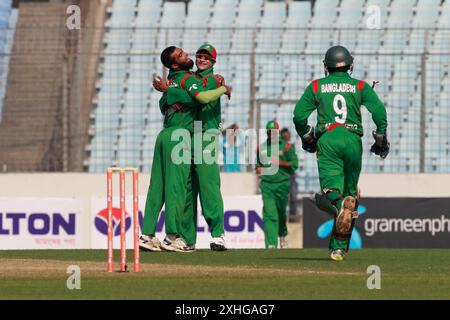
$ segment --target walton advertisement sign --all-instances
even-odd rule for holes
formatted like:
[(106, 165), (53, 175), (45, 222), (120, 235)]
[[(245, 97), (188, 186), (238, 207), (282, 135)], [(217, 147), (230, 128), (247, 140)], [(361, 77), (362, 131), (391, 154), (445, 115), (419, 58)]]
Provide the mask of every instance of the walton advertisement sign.
[[(261, 196), (238, 196), (234, 197), (224, 197), (224, 227), (226, 235), (225, 239), (226, 243), (229, 248), (264, 248), (264, 238), (262, 214), (262, 201)], [(107, 217), (106, 198), (100, 197), (96, 197), (91, 200), (92, 223), (91, 226), (91, 248), (106, 248), (107, 242)], [(199, 203), (197, 235), (197, 240), (196, 247), (200, 249), (209, 247), (211, 236), (206, 222), (201, 213), (201, 207)], [(115, 247), (119, 248), (120, 222), (120, 209), (118, 208), (119, 200), (116, 196), (113, 200), (113, 227), (115, 238)], [(133, 243), (133, 235), (131, 231), (131, 221), (132, 197), (126, 197), (126, 211), (127, 247), (132, 249)], [(159, 217), (157, 225), (156, 236), (161, 240), (165, 237), (164, 222), (165, 213), (163, 208)], [(142, 226), (146, 197), (139, 197), (139, 225)]]
[(82, 206), (82, 201), (77, 199), (65, 198), (60, 199), (44, 198), (0, 198), (0, 249), (69, 249), (82, 248), (84, 235), (81, 218)]
[[(351, 237), (350, 248), (450, 248), (450, 198), (363, 198), (358, 209), (360, 214)], [(303, 204), (303, 247), (308, 248), (328, 247), (329, 238), (332, 231), (333, 221), (331, 216), (319, 210), (312, 199), (304, 199)]]

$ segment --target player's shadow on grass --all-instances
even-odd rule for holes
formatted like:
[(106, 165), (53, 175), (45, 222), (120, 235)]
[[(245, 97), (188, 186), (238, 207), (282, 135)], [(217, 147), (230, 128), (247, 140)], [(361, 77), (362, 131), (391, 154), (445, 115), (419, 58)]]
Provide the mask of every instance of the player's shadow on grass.
[(273, 257), (269, 258), (265, 258), (263, 259), (270, 260), (292, 260), (309, 261), (332, 261), (328, 258), (318, 258), (300, 257)]

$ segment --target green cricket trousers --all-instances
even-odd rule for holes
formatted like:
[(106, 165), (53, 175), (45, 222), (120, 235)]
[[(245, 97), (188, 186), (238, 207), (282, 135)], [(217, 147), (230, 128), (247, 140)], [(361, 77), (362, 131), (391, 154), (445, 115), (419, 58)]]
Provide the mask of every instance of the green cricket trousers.
[[(331, 202), (335, 201), (339, 212), (343, 198), (350, 196), (356, 196), (358, 189), (358, 182), (361, 170), (362, 154), (362, 144), (361, 137), (355, 133), (349, 131), (343, 126), (338, 126), (322, 135), (317, 144), (317, 160), (321, 190), (332, 190), (327, 195), (328, 200)], [(348, 240), (339, 240), (331, 236), (330, 241), (330, 249), (348, 249)]]
[[(215, 148), (211, 146), (211, 142), (202, 141), (202, 152), (204, 156), (200, 164), (192, 164), (190, 177), (188, 177), (186, 202), (182, 222), (181, 235), (188, 245), (195, 245), (197, 236), (197, 200), (199, 195), (203, 215), (209, 227), (212, 237), (221, 237), (224, 233), (224, 207), (221, 192), (220, 172), (217, 153), (218, 140), (217, 138)], [(215, 160), (208, 164), (205, 158), (206, 154), (211, 155), (208, 159)]]
[(186, 190), (190, 169), (190, 163), (185, 163), (177, 164), (173, 160), (173, 151), (175, 147), (179, 147), (184, 152), (190, 152), (190, 140), (172, 141), (172, 133), (179, 127), (170, 127), (162, 130), (157, 137), (155, 145), (153, 162), (151, 172), (151, 178), (146, 201), (144, 219), (142, 229), (142, 233), (146, 235), (155, 235), (159, 215), (163, 205), (165, 204), (165, 228), (166, 234), (180, 234), (181, 226), (181, 221), (184, 209), (186, 197)]
[(261, 180), (260, 187), (262, 193), (263, 205), (263, 219), (265, 239), (265, 245), (267, 249), (268, 245), (278, 247), (278, 237), (284, 237), (288, 234), (286, 220), (286, 214), (290, 188), (290, 178), (289, 175), (285, 181), (277, 182), (272, 182)]

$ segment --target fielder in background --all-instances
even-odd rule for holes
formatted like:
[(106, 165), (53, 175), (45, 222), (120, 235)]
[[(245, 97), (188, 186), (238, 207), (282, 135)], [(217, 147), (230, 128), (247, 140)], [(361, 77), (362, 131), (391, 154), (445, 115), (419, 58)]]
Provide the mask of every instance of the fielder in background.
[[(197, 109), (203, 105), (215, 100), (224, 94), (229, 93), (229, 88), (222, 86), (213, 90), (206, 90), (201, 79), (199, 79), (190, 71), (195, 63), (189, 57), (187, 53), (180, 48), (171, 46), (165, 49), (161, 55), (161, 60), (164, 66), (169, 69), (168, 83), (159, 78), (155, 79), (153, 84), (156, 89), (164, 93), (160, 101), (160, 109), (164, 116), (164, 128), (156, 139), (150, 184), (147, 195), (140, 247), (145, 250), (156, 251), (166, 250), (168, 251), (187, 252), (191, 251), (181, 236), (181, 223), (185, 208), (187, 184), (191, 166), (191, 135), (194, 129), (194, 121), (197, 115)], [(176, 99), (173, 95), (167, 96), (168, 87), (181, 88), (187, 91), (191, 99), (190, 103), (186, 104), (181, 108), (175, 107), (172, 98)], [(155, 236), (158, 217), (165, 202), (165, 221), (166, 237), (162, 243)], [(188, 155), (187, 159), (173, 159), (173, 154), (182, 155)], [(174, 148), (178, 148), (180, 152), (173, 152)], [(187, 134), (189, 139), (183, 139)]]
[[(332, 235), (330, 239), (329, 248), (331, 252), (331, 260), (340, 261), (344, 259), (344, 254), (348, 252), (350, 238), (355, 221), (358, 216), (357, 209), (359, 201), (358, 182), (361, 170), (363, 129), (361, 123), (361, 105), (365, 105), (377, 127), (373, 134), (375, 141), (370, 151), (384, 159), (389, 153), (389, 144), (386, 133), (387, 127), (387, 116), (384, 104), (380, 100), (372, 87), (365, 82), (352, 78), (349, 73), (353, 71), (353, 58), (347, 49), (341, 46), (335, 46), (328, 50), (325, 57), (324, 64), (326, 77), (312, 81), (295, 107), (293, 120), (297, 131), (302, 140), (303, 149), (311, 153), (317, 153), (317, 159), (320, 183), (322, 193), (315, 195), (316, 203), (319, 208), (335, 217)], [(317, 109), (317, 123), (315, 128), (308, 126), (308, 116)]]
[[(288, 234), (287, 225), (287, 217), (286, 212), (291, 184), (290, 177), (298, 167), (298, 159), (295, 151), (295, 147), (282, 139), (279, 134), (279, 124), (274, 120), (268, 122), (266, 126), (267, 134), (267, 140), (258, 147), (256, 173), (260, 178), (260, 186), (263, 202), (263, 217), (265, 240), (265, 247), (271, 249), (276, 249), (278, 245), (282, 248), (287, 248), (288, 244), (286, 238)], [(262, 168), (278, 167), (279, 168), (270, 174), (264, 174)], [(271, 159), (267, 161), (264, 159)]]
[[(181, 235), (191, 250), (195, 250), (197, 234), (197, 205), (199, 195), (203, 215), (211, 231), (210, 249), (214, 251), (226, 251), (224, 227), (224, 212), (223, 201), (220, 186), (220, 171), (218, 162), (219, 142), (222, 128), (221, 117), (221, 103), (220, 98), (203, 105), (197, 112), (196, 121), (201, 127), (200, 132), (195, 131), (192, 146), (201, 145), (200, 155), (195, 156), (196, 150), (193, 150), (193, 163), (187, 186), (187, 192), (186, 205), (181, 227)], [(214, 67), (217, 57), (217, 50), (211, 44), (202, 44), (196, 52), (196, 76), (203, 81), (203, 86), (208, 90), (213, 90), (225, 84), (223, 77), (214, 74)], [(188, 104), (191, 98), (188, 93), (179, 88), (173, 88), (166, 93), (179, 105)]]
[[(297, 221), (298, 216), (297, 207), (297, 203), (298, 185), (296, 179), (296, 174), (295, 173), (291, 174), (290, 179), (291, 184), (289, 196), (289, 217), (288, 221), (293, 222)], [(284, 128), (280, 130), (281, 137), (285, 142), (290, 144), (291, 142), (291, 136), (290, 132), (288, 128)]]

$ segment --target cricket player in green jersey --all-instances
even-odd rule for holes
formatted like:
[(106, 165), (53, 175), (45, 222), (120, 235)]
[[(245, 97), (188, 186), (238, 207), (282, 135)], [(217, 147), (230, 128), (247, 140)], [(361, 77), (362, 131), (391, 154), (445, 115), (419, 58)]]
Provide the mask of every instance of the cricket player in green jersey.
[[(226, 251), (226, 246), (224, 236), (223, 209), (223, 201), (220, 188), (220, 171), (218, 161), (218, 146), (221, 129), (221, 101), (217, 99), (197, 109), (197, 115), (196, 119), (202, 127), (194, 133), (193, 147), (196, 148), (193, 153), (193, 164), (188, 182), (186, 205), (182, 223), (181, 235), (189, 247), (194, 251), (197, 234), (197, 200), (199, 195), (203, 215), (211, 231), (210, 249), (216, 251)], [(213, 90), (225, 83), (222, 77), (214, 75), (214, 67), (217, 57), (217, 50), (211, 44), (202, 44), (196, 53), (196, 62), (197, 70), (196, 75), (203, 80), (204, 87), (208, 90)], [(179, 89), (174, 89), (167, 94), (177, 94), (177, 104), (185, 104), (190, 98), (186, 92)], [(200, 152), (196, 158), (196, 149)], [(181, 93), (174, 91), (183, 91)]]
[[(388, 155), (390, 145), (387, 139), (387, 116), (384, 104), (380, 100), (372, 87), (365, 82), (352, 78), (349, 73), (353, 70), (353, 58), (347, 49), (341, 46), (336, 46), (328, 49), (324, 62), (326, 77), (321, 79), (315, 80), (309, 85), (295, 107), (293, 120), (297, 131), (302, 140), (304, 150), (313, 153), (317, 153), (317, 159), (320, 183), (322, 193), (315, 196), (317, 206), (335, 217), (332, 235), (330, 239), (329, 248), (331, 252), (331, 260), (340, 261), (344, 259), (344, 254), (348, 252), (350, 238), (355, 220), (358, 216), (357, 209), (359, 200), (358, 183), (361, 169), (362, 155), (362, 143), (363, 129), (361, 123), (361, 105), (365, 106), (371, 114), (377, 129), (372, 133), (375, 141), (370, 151), (384, 158)], [(317, 124), (314, 128), (308, 125), (308, 116), (317, 109)]]
[[(268, 122), (266, 126), (267, 134), (267, 140), (258, 147), (256, 172), (260, 177), (260, 188), (262, 193), (263, 205), (263, 217), (265, 240), (265, 244), (266, 248), (273, 249), (277, 248), (279, 243), (281, 248), (287, 248), (286, 236), (288, 235), (286, 213), (290, 189), (290, 177), (298, 167), (298, 159), (295, 151), (295, 147), (282, 139), (279, 135), (279, 124), (274, 120)], [(279, 168), (270, 174), (264, 174), (261, 169), (275, 166)]]
[[(201, 79), (197, 78), (190, 70), (194, 63), (182, 49), (174, 47), (168, 47), (161, 53), (161, 60), (164, 66), (170, 69), (168, 77), (170, 82), (167, 84), (159, 79), (154, 80), (154, 88), (162, 92), (167, 92), (169, 87), (174, 88), (181, 88), (189, 93), (192, 100), (181, 109), (177, 109), (173, 105), (172, 97), (176, 99), (176, 95), (163, 96), (160, 102), (160, 108), (164, 115), (164, 128), (156, 139), (154, 156), (151, 173), (151, 179), (147, 197), (140, 247), (152, 251), (161, 251), (161, 250), (185, 252), (189, 251), (184, 240), (180, 237), (181, 221), (185, 206), (187, 184), (191, 163), (191, 135), (193, 131), (193, 123), (197, 113), (197, 108), (202, 105), (218, 99), (223, 94), (229, 94), (229, 88), (222, 86), (213, 90), (206, 90)], [(158, 216), (165, 202), (165, 226), (167, 235), (162, 243), (155, 236)]]

